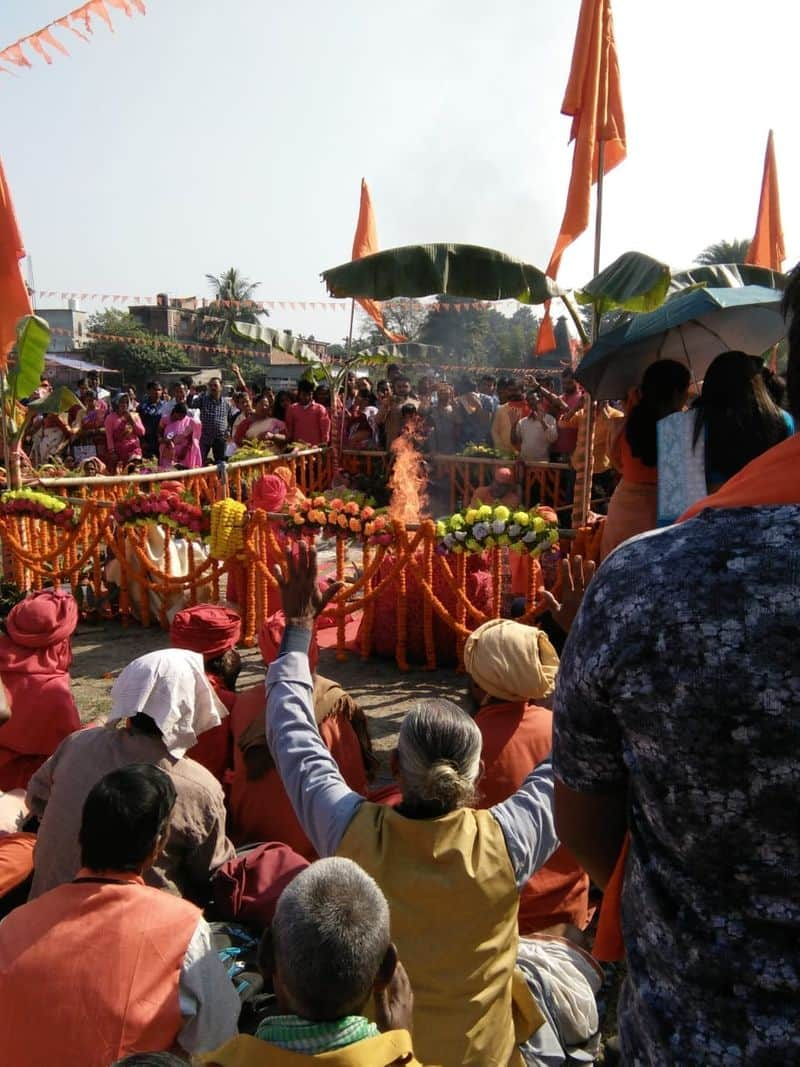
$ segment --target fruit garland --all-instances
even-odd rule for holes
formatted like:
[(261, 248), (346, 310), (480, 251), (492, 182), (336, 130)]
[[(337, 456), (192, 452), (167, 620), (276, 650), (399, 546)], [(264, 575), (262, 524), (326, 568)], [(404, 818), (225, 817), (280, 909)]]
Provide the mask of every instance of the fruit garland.
[(559, 540), (557, 516), (553, 510), (542, 506), (528, 510), (513, 510), (503, 505), (482, 505), (476, 508), (467, 508), (437, 523), (436, 530), (443, 551), (459, 553), (480, 552), (496, 547), (507, 547), (514, 551), (537, 557)]
[(247, 511), (246, 505), (229, 497), (213, 504), (211, 508), (210, 541), (210, 553), (213, 558), (220, 560), (227, 560), (240, 554), (244, 546), (244, 524)]
[(156, 524), (172, 528), (177, 536), (187, 540), (203, 540), (209, 535), (209, 510), (200, 507), (171, 489), (162, 487), (157, 492), (149, 494), (138, 493), (121, 499), (116, 504), (113, 511), (114, 519), (121, 525), (143, 525)]
[(64, 500), (51, 494), (28, 488), (5, 491), (0, 497), (0, 515), (22, 515), (46, 521), (60, 527), (67, 527), (76, 523), (78, 519), (73, 508)]

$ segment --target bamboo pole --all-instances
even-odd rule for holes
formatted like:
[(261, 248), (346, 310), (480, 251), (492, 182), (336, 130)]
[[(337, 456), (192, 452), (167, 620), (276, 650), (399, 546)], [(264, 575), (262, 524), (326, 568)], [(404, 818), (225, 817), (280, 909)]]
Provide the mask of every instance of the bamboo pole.
[[(573, 497), (573, 525), (576, 529), (585, 524), (590, 510), (592, 481), (594, 462), (594, 444), (597, 402), (587, 392), (587, 400), (584, 406), (584, 454), (577, 473)], [(604, 140), (598, 143), (598, 174), (595, 216), (595, 225), (593, 271), (594, 277), (599, 273), (602, 225), (604, 166)], [(593, 343), (598, 337), (600, 314), (595, 304), (593, 310), (591, 337)]]

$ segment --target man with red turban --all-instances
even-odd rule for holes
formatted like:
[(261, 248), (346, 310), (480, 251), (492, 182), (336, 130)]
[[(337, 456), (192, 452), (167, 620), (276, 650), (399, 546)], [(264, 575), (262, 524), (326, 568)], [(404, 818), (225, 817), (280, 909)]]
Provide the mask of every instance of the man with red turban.
[[(234, 705), (236, 680), (241, 669), (241, 658), (236, 648), (241, 636), (241, 618), (236, 612), (219, 605), (199, 604), (176, 613), (170, 629), (170, 639), (173, 647), (199, 653), (203, 657), (206, 676), (220, 699), (230, 713)], [(186, 754), (206, 767), (221, 783), (232, 764), (232, 742), (230, 717), (225, 717), (219, 725), (203, 733), (196, 745)]]
[[(234, 767), (229, 802), (232, 838), (237, 846), (260, 841), (277, 841), (285, 843), (309, 860), (316, 859), (316, 855), (293, 810), (267, 745), (265, 728), (266, 700), (263, 682), (237, 694), (231, 717)], [(314, 673), (313, 703), (320, 734), (351, 789), (365, 794), (377, 764), (368, 734), (366, 718), (350, 696), (335, 682)], [(283, 613), (279, 612), (267, 619), (259, 631), (259, 647), (266, 666), (278, 657), (285, 624)], [(320, 648), (314, 634), (309, 651), (310, 668), (315, 673)]]
[(72, 596), (59, 590), (47, 589), (29, 596), (13, 607), (5, 622), (6, 634), (0, 636), (0, 678), (8, 691), (12, 715), (0, 728), (0, 790), (25, 789), (32, 775), (55, 750), (64, 738), (81, 727), (80, 718), (72, 695), (69, 669), (72, 661), (71, 638), (78, 621), (78, 607)]

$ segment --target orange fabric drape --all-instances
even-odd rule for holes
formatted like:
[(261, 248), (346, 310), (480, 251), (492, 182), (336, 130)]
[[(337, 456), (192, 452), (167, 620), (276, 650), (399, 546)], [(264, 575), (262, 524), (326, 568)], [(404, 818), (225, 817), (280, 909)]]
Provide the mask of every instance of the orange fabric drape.
[(6, 370), (9, 352), (15, 341), (17, 321), (24, 316), (33, 314), (27, 287), (21, 274), (20, 261), (26, 254), (17, 222), (3, 166), (0, 160), (0, 370)]
[(775, 271), (781, 271), (786, 256), (782, 225), (773, 133), (770, 129), (768, 136), (757, 220), (756, 231), (748, 251), (745, 263), (769, 268)]
[[(362, 177), (359, 214), (353, 244), (352, 259), (356, 260), (379, 251), (376, 220), (366, 180)], [(379, 305), (376, 301), (365, 298), (357, 298), (357, 302), (379, 327), (388, 339), (394, 343), (406, 341), (405, 335), (392, 333), (385, 326), (383, 315)]]
[[(620, 76), (615, 44), (610, 0), (582, 0), (570, 73), (562, 105), (562, 113), (573, 118), (570, 140), (575, 142), (572, 169), (563, 220), (546, 273), (554, 279), (557, 275), (563, 252), (588, 227), (590, 216), (591, 185), (599, 180), (600, 142), (604, 144), (603, 173), (608, 173), (626, 157), (626, 138), (620, 86)], [(539, 332), (536, 351), (542, 353), (556, 347), (548, 307)]]

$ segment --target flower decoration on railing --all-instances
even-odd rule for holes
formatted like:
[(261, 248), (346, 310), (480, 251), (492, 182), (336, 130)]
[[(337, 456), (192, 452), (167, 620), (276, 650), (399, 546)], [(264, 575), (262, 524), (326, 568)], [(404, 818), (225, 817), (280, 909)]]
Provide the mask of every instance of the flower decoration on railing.
[(501, 449), (485, 444), (480, 444), (469, 442), (462, 450), (460, 455), (466, 457), (484, 459), (499, 459), (512, 460), (516, 458), (516, 454), (513, 451)]
[(51, 494), (29, 488), (5, 491), (0, 497), (0, 515), (25, 515), (50, 522), (57, 526), (64, 527), (74, 524), (79, 520), (74, 508), (64, 500)]
[(292, 506), (287, 519), (287, 531), (295, 535), (319, 534), (325, 537), (363, 538), (376, 543), (389, 543), (392, 537), (391, 522), (382, 510), (375, 508), (363, 494), (353, 493), (343, 493), (338, 496), (319, 495), (302, 501)]
[(209, 509), (200, 507), (171, 488), (162, 487), (156, 492), (149, 494), (135, 494), (124, 498), (115, 505), (113, 515), (118, 524), (141, 525), (156, 524), (173, 528), (177, 536), (189, 540), (201, 540), (207, 538), (210, 532), (210, 520)]
[(442, 551), (474, 553), (497, 547), (507, 547), (513, 551), (538, 556), (558, 542), (559, 538), (557, 515), (552, 509), (542, 506), (529, 510), (513, 509), (501, 504), (493, 506), (486, 504), (478, 507), (465, 509), (437, 522), (437, 533)]

